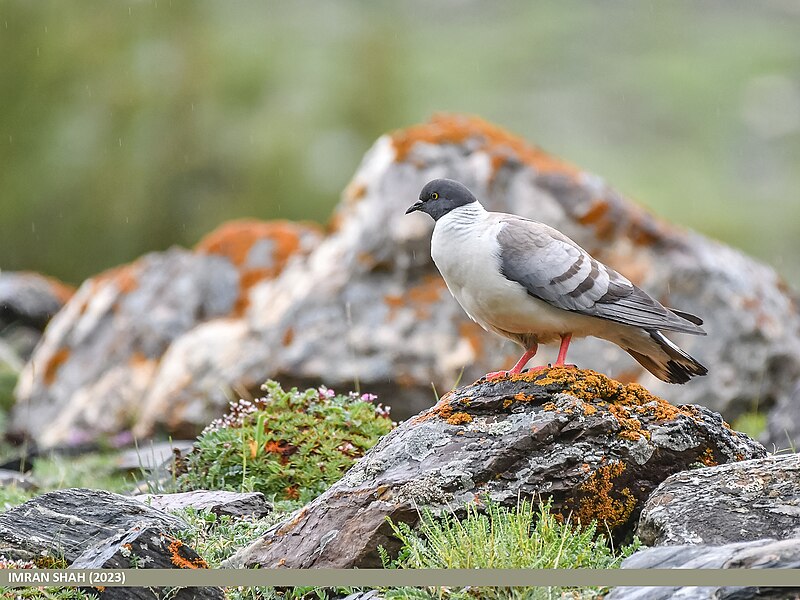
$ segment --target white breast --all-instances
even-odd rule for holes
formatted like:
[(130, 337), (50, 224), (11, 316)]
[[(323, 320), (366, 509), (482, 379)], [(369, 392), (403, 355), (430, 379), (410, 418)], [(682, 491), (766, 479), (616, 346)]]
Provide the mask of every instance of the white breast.
[(584, 317), (554, 307), (529, 295), (523, 286), (504, 277), (501, 272), (500, 249), (496, 235), (503, 225), (476, 202), (456, 209), (437, 220), (432, 237), (431, 255), (451, 293), (470, 317), (484, 328), (502, 335), (509, 333), (534, 334), (542, 344), (556, 340), (560, 334), (570, 332), (579, 336), (591, 334), (595, 319)]

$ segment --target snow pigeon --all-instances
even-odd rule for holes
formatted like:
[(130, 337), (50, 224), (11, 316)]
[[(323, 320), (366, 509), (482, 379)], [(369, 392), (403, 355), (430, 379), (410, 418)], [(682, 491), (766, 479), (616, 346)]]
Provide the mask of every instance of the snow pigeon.
[(666, 308), (620, 274), (592, 257), (571, 239), (545, 224), (510, 214), (487, 211), (469, 190), (459, 182), (447, 179), (437, 179), (425, 184), (416, 203), (405, 212), (423, 211), (435, 220), (431, 245), (432, 258), (452, 294), (471, 319), (487, 330), (510, 339), (523, 347), (525, 353), (511, 369), (487, 374), (488, 379), (519, 373), (536, 353), (538, 344), (562, 340), (555, 366), (564, 366), (571, 337), (595, 336), (617, 344), (657, 378), (670, 383), (687, 383), (693, 376), (706, 375), (707, 369), (666, 337), (662, 330), (705, 336), (700, 317)]

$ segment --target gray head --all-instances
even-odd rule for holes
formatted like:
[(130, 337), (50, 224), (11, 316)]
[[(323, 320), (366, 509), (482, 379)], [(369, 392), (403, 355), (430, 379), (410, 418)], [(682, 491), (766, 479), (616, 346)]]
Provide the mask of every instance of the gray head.
[(477, 201), (475, 197), (466, 186), (456, 181), (448, 179), (436, 179), (427, 183), (420, 192), (419, 201), (407, 209), (406, 214), (416, 211), (421, 211), (430, 215), (433, 219), (437, 220), (454, 209)]

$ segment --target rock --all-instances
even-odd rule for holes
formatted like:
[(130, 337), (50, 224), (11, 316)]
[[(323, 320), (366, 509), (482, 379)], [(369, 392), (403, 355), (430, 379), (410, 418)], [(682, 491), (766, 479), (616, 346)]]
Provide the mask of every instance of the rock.
[[(231, 388), (244, 396), (272, 377), (288, 386), (350, 388), (354, 381), (392, 404), (394, 417), (402, 419), (432, 404), (431, 381), (439, 391), (450, 389), (460, 377), (467, 381), (515, 362), (519, 349), (473, 324), (451, 297), (429, 256), (431, 220), (424, 216), (403, 214), (425, 183), (435, 177), (455, 177), (470, 186), (491, 209), (519, 213), (556, 226), (663, 302), (703, 316), (709, 337), (680, 339), (681, 345), (710, 368), (710, 375), (673, 390), (644, 372), (628, 355), (607, 342), (592, 339), (576, 341), (571, 358), (582, 366), (598, 369), (627, 381), (637, 381), (677, 402), (703, 404), (733, 419), (756, 402), (765, 410), (786, 397), (800, 377), (800, 318), (796, 296), (771, 269), (726, 246), (658, 220), (618, 194), (600, 178), (565, 163), (478, 118), (440, 116), (427, 123), (381, 137), (364, 158), (330, 222), (327, 235), (283, 223), (252, 225), (266, 231), (248, 236), (235, 227), (212, 236), (189, 260), (146, 267), (144, 258), (123, 270), (137, 275), (114, 285), (107, 276), (89, 281), (56, 319), (23, 375), (17, 393), (23, 405), (11, 423), (46, 445), (61, 443), (77, 430), (94, 434), (117, 430), (133, 421), (140, 438), (161, 430), (188, 437), (225, 410)], [(197, 289), (217, 288), (219, 311), (197, 316)], [(241, 269), (241, 256), (272, 259), (273, 269)], [(212, 247), (227, 266), (203, 267)], [(554, 347), (542, 350), (540, 365), (555, 357)], [(145, 282), (145, 271), (160, 287)], [(37, 423), (60, 423), (42, 429)], [(161, 327), (176, 320), (178, 327)]]
[[(602, 340), (581, 340), (573, 345), (575, 362), (646, 386), (679, 402), (703, 404), (734, 418), (758, 399), (764, 409), (785, 396), (800, 377), (800, 319), (796, 297), (771, 269), (726, 246), (662, 222), (618, 194), (600, 178), (564, 163), (481, 119), (440, 115), (429, 123), (382, 136), (364, 158), (333, 216), (327, 237), (303, 260), (295, 262), (277, 277), (254, 286), (242, 328), (251, 334), (209, 331), (170, 349), (173, 377), (161, 379), (149, 399), (165, 409), (148, 411), (157, 421), (141, 423), (138, 433), (145, 436), (152, 428), (186, 419), (194, 398), (209, 392), (209, 382), (230, 381), (234, 361), (249, 360), (245, 380), (279, 378), (284, 385), (350, 387), (354, 380), (392, 405), (394, 417), (403, 419), (431, 405), (431, 381), (438, 390), (449, 390), (460, 377), (467, 381), (516, 361), (518, 349), (470, 321), (447, 291), (429, 256), (431, 220), (422, 215), (403, 214), (428, 179), (444, 176), (463, 180), (493, 209), (523, 214), (556, 226), (664, 302), (703, 316), (710, 334), (707, 338), (684, 337), (680, 344), (710, 367), (710, 375), (678, 389), (656, 381), (623, 352)], [(540, 365), (555, 357), (556, 348), (543, 349)]]
[[(764, 539), (755, 541), (717, 546), (710, 545), (696, 546), (668, 546), (641, 550), (622, 562), (622, 569), (663, 569), (667, 568), (684, 569), (795, 568), (800, 568), (800, 539), (779, 540)], [(769, 587), (636, 587), (616, 587), (605, 596), (605, 600), (745, 600), (755, 599), (784, 600), (797, 598), (800, 588)]]
[(644, 505), (636, 533), (644, 545), (656, 545), (704, 544), (713, 545), (762, 539), (766, 534), (775, 539), (800, 538), (800, 454), (780, 455), (678, 473), (669, 477), (655, 490)]
[[(147, 506), (139, 501), (101, 490), (66, 489), (48, 493), (33, 499), (0, 515), (0, 555), (13, 560), (29, 560), (41, 568), (52, 568), (63, 562), (73, 568), (208, 568), (204, 560), (192, 549), (173, 536), (175, 532), (185, 528), (186, 524), (178, 518)], [(101, 598), (153, 598), (152, 593), (145, 588), (140, 592), (134, 592), (134, 588), (105, 588)], [(224, 598), (219, 588), (186, 588), (173, 597), (189, 600), (193, 598)]]
[(554, 368), (511, 379), (489, 382), (482, 380), (445, 395), (436, 406), (407, 421), (387, 435), (326, 492), (231, 558), (230, 565), (305, 568), (367, 568), (379, 566), (378, 544), (393, 552), (398, 547), (385, 518), (415, 524), (418, 519), (417, 507), (428, 507), (435, 512), (457, 508), (488, 496), (501, 503), (515, 506), (519, 496), (553, 497), (553, 510), (583, 522), (603, 520), (618, 541), (631, 534), (642, 504), (657, 485), (672, 474), (698, 463), (723, 463), (766, 455), (762, 445), (727, 427), (719, 415), (699, 406), (675, 406), (653, 396), (636, 383), (625, 386), (594, 372)]
[(0, 488), (11, 487), (16, 487), (22, 490), (31, 491), (39, 490), (39, 485), (35, 482), (33, 478), (20, 472), (7, 469), (0, 468)]
[(800, 412), (800, 380), (791, 393), (780, 398), (777, 403), (768, 413), (767, 428), (765, 439), (779, 448), (787, 448), (794, 452), (800, 447), (800, 420), (798, 416)]
[[(222, 227), (202, 241), (194, 252), (177, 248), (147, 255), (131, 264), (107, 272), (86, 281), (51, 324), (35, 354), (21, 374), (16, 392), (19, 400), (10, 424), (11, 430), (29, 435), (44, 449), (117, 433), (142, 419), (153, 422), (149, 410), (170, 411), (146, 399), (158, 385), (159, 378), (176, 376), (174, 363), (161, 364), (165, 353), (182, 340), (197, 340), (197, 332), (220, 331), (242, 332), (240, 314), (248, 307), (250, 288), (261, 279), (275, 276), (294, 255), (302, 255), (318, 238), (317, 230), (309, 226), (281, 223), (235, 222)], [(199, 367), (193, 386), (203, 384), (209, 387), (192, 398), (185, 419), (164, 424), (177, 437), (192, 437), (229, 404), (225, 394), (226, 382), (257, 388), (263, 379), (249, 380), (241, 374), (250, 361), (242, 352), (250, 346), (243, 340), (234, 340), (226, 333), (226, 340), (204, 338), (222, 358), (235, 351), (236, 363), (227, 377), (204, 380)]]
[(212, 512), (218, 515), (228, 515), (236, 517), (242, 517), (247, 516), (259, 518), (272, 512), (273, 507), (260, 492), (241, 493), (217, 490), (197, 490), (188, 492), (165, 494), (142, 494), (134, 497), (152, 507), (162, 511), (172, 511), (191, 507), (199, 511)]
[(23, 359), (27, 359), (31, 354), (43, 330), (50, 320), (71, 297), (75, 289), (59, 281), (33, 272), (16, 272), (0, 271), (0, 338), (4, 339)]

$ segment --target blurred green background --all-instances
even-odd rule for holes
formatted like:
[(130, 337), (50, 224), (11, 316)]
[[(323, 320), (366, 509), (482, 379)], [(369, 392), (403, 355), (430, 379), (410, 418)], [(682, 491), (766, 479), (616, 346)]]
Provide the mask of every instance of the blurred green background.
[(0, 0), (0, 269), (35, 269), (75, 283), (101, 270), (173, 244), (191, 245), (225, 219), (244, 217), (326, 220), (365, 151), (382, 132), (426, 120), (435, 111), (461, 111), (480, 115), (603, 177), (624, 193), (670, 219), (722, 239), (772, 263), (797, 286), (800, 275), (800, 2), (793, 0), (543, 2), (407, 1), (252, 2), (199, 0), (81, 1)]

